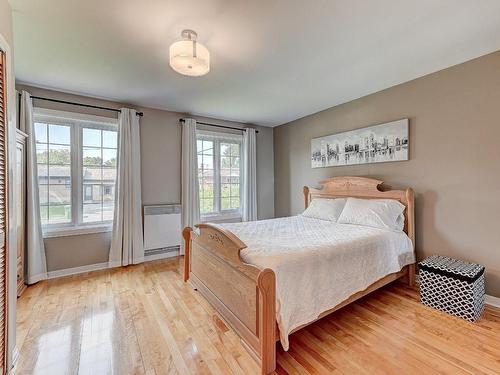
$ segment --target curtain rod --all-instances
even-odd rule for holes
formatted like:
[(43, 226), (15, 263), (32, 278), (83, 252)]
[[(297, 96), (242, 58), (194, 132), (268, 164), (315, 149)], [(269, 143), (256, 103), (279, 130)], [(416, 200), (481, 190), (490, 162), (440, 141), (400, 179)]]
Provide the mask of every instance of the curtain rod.
[[(31, 96), (31, 99), (43, 100), (46, 101), (64, 104), (74, 105), (84, 107), (111, 111), (119, 113), (121, 112), (121, 110), (112, 108), (98, 106), (92, 105), (73, 102), (55, 99), (36, 96)], [(143, 116), (143, 112), (136, 112), (137, 115), (141, 117)], [(21, 93), (18, 94), (21, 95)]]
[[(242, 131), (246, 131), (248, 129), (244, 128), (239, 128), (226, 126), (215, 124), (210, 123), (202, 122), (197, 121), (197, 124), (205, 125), (215, 127), (227, 129)], [(180, 122), (184, 122), (185, 120), (181, 118), (182, 119), (179, 119)], [(258, 129), (254, 132), (259, 133)]]

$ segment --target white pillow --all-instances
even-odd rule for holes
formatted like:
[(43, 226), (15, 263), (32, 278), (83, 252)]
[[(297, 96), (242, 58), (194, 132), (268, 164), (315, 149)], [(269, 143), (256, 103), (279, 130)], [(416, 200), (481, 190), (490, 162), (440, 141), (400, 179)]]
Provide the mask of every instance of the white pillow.
[(338, 223), (350, 224), (354, 224), (398, 231), (402, 231), (404, 226), (404, 214), (405, 206), (398, 201), (391, 199), (368, 199), (348, 198), (344, 208), (338, 220)]
[(337, 221), (343, 209), (347, 199), (345, 198), (330, 199), (326, 198), (313, 198), (308, 207), (302, 214), (302, 216), (324, 220), (333, 221)]

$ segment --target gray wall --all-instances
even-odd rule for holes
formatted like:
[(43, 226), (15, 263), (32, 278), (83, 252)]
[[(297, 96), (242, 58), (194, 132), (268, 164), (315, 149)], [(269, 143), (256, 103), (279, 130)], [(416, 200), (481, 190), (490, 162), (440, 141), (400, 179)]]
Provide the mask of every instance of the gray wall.
[[(181, 191), (180, 181), (181, 175), (181, 130), (178, 119), (184, 116), (180, 113), (134, 106), (129, 106), (145, 113), (140, 122), (141, 137), (142, 199), (144, 204), (179, 203)], [(45, 239), (48, 270), (51, 271), (100, 263), (107, 261), (111, 237), (110, 233), (101, 233)], [(259, 131), (257, 138), (257, 165), (258, 215), (260, 219), (274, 218), (274, 189), (273, 128), (257, 127)], [(78, 102), (114, 108), (119, 108), (127, 105), (108, 101), (75, 95), (18, 84), (17, 90), (26, 90), (33, 95)], [(113, 112), (90, 109), (36, 100), (35, 105), (40, 107), (68, 111), (73, 111), (111, 117), (116, 116)], [(242, 127), (246, 124), (191, 116), (200, 120), (237, 127)]]
[[(344, 175), (367, 176), (381, 179), (394, 187), (412, 186), (416, 193), (416, 249), (419, 258), (435, 253), (481, 263), (486, 266), (487, 293), (500, 297), (500, 105), (500, 51), (480, 58), (309, 116), (275, 128), (274, 135), (275, 163), (275, 208), (277, 216), (296, 214), (303, 210), (302, 185), (315, 185), (324, 178)], [(310, 165), (310, 143), (312, 138), (394, 120), (410, 117), (410, 161), (353, 166), (312, 169)]]

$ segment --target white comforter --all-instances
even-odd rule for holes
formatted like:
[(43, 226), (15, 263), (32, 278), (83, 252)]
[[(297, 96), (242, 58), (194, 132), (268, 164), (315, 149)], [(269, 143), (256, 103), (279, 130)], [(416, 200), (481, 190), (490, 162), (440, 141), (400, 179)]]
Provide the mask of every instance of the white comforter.
[(241, 252), (241, 256), (245, 262), (264, 268), (270, 268), (275, 272), (277, 283), (277, 320), (280, 331), (280, 339), (284, 349), (288, 350), (288, 335), (293, 329), (315, 320), (323, 312), (334, 307), (355, 293), (363, 290), (379, 279), (391, 273), (399, 271), (402, 267), (415, 261), (412, 243), (405, 233), (379, 229), (364, 226), (343, 224), (300, 216), (250, 222), (223, 224), (223, 226), (238, 236), (248, 247)]

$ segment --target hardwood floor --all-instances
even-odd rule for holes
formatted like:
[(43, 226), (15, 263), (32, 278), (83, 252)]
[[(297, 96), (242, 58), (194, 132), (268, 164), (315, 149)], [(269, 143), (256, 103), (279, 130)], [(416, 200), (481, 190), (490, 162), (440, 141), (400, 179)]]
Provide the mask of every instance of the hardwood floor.
[[(238, 338), (199, 294), (181, 281), (182, 258), (177, 258), (52, 280), (29, 287), (18, 301), (18, 346), (20, 354), (13, 372), (17, 374), (215, 374), (258, 374), (258, 367), (240, 344)], [(386, 287), (292, 335), (289, 353), (279, 349), (277, 374), (500, 374), (500, 310), (487, 307), (481, 320), (475, 325), (419, 305), (417, 291), (399, 284)]]

